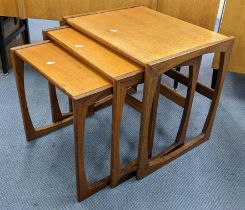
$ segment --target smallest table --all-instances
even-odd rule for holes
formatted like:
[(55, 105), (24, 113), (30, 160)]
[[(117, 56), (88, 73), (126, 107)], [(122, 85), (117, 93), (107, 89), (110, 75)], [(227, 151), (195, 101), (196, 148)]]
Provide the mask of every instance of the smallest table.
[[(96, 182), (91, 184), (87, 182), (84, 164), (84, 143), (85, 123), (88, 112), (88, 108), (93, 105), (97, 101), (112, 94), (112, 83), (97, 73), (93, 69), (79, 61), (67, 52), (61, 49), (52, 42), (47, 41), (31, 45), (27, 45), (12, 49), (12, 58), (14, 69), (19, 98), (27, 140), (31, 140), (74, 122), (74, 135), (75, 153), (77, 188), (77, 196), (78, 202), (93, 194), (108, 185), (110, 180), (110, 176), (104, 178)], [(67, 116), (52, 124), (39, 128), (34, 128), (28, 109), (25, 92), (24, 81), (24, 62), (32, 66), (34, 70), (47, 79), (51, 86), (59, 88), (62, 91), (72, 100), (73, 110), (73, 115)]]
[[(145, 67), (143, 104), (141, 122), (139, 152), (137, 170), (137, 178), (141, 179), (158, 168), (183, 154), (209, 139), (219, 101), (227, 67), (234, 39), (222, 35), (199, 27), (169, 16), (160, 13), (144, 7), (131, 8), (95, 14), (85, 15), (81, 15), (65, 18), (67, 23), (78, 30), (86, 34), (130, 59), (139, 64)], [(183, 117), (181, 123), (181, 129), (174, 144), (160, 152), (156, 157), (151, 157), (152, 142), (148, 141), (154, 133), (150, 124), (155, 122), (155, 115), (153, 118), (151, 112), (153, 106), (157, 103), (156, 99), (160, 89), (170, 99), (185, 108)], [(200, 134), (196, 137), (187, 142), (186, 139), (186, 132), (195, 90), (208, 98), (212, 101), (204, 126)], [(220, 56), (219, 71), (216, 85), (214, 89), (209, 88), (201, 84), (196, 82), (198, 74), (200, 58), (203, 54), (220, 52)], [(186, 99), (175, 93), (169, 90), (165, 91), (166, 87), (159, 85), (160, 77), (165, 73), (191, 89), (188, 93)], [(178, 72), (174, 71), (166, 72), (171, 69), (182, 65), (190, 65), (192, 70), (188, 78)]]

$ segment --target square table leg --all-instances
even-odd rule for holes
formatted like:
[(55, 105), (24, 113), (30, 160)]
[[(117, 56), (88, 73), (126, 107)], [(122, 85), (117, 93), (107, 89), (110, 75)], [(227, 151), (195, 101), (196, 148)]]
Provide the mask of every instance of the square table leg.
[(129, 88), (143, 82), (143, 75), (145, 74), (141, 73), (143, 74), (138, 74), (122, 80), (114, 81), (113, 87), (113, 91), (112, 114), (112, 138), (111, 153), (112, 157), (111, 168), (111, 186), (114, 187), (118, 185), (121, 182), (130, 177), (134, 175), (136, 170), (136, 160), (134, 160), (125, 167), (123, 169), (121, 166), (120, 147), (121, 125), (123, 110)]

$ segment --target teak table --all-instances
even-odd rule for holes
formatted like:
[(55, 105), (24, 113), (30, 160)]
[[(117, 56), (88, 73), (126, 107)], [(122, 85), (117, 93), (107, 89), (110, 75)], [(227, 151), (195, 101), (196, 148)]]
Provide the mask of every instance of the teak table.
[[(230, 56), (234, 38), (230, 38), (160, 13), (144, 7), (131, 8), (85, 16), (81, 15), (65, 18), (66, 22), (73, 27), (107, 46), (139, 64), (145, 67), (144, 82), (144, 90), (142, 106), (140, 137), (137, 170), (137, 178), (140, 179), (167, 163), (209, 139), (219, 101), (227, 67)], [(157, 104), (156, 99), (160, 90), (172, 101), (185, 108), (179, 132), (175, 143), (154, 157), (151, 157), (152, 142), (148, 141), (154, 133), (152, 127), (155, 123), (155, 116), (151, 112), (153, 105)], [(200, 134), (186, 143), (186, 132), (195, 90), (211, 100), (211, 105), (203, 128)], [(205, 54), (219, 52), (220, 56), (219, 72), (216, 87), (212, 89), (196, 82), (201, 56)], [(164, 73), (190, 88), (187, 95), (186, 99), (170, 90), (166, 93), (166, 87), (159, 84), (160, 79), (163, 73)], [(189, 78), (176, 71), (170, 69), (185, 65), (191, 66)], [(188, 64), (191, 60), (192, 64)]]
[[(97, 74), (92, 68), (81, 62), (52, 42), (46, 41), (29, 45), (25, 45), (21, 47), (13, 48), (11, 52), (20, 104), (27, 141), (29, 141), (58, 129), (73, 122), (74, 126), (75, 163), (76, 163), (77, 196), (78, 201), (80, 201), (99, 191), (110, 183), (110, 175), (93, 183), (88, 183), (84, 163), (84, 139), (86, 118), (88, 114), (88, 108), (99, 100), (104, 98), (112, 94), (112, 86), (111, 82), (101, 75)], [(58, 88), (72, 100), (73, 110), (73, 116), (67, 116), (49, 125), (46, 125), (40, 128), (35, 128), (32, 122), (28, 109), (25, 92), (24, 81), (24, 63), (31, 65), (35, 71), (47, 79), (52, 89)]]
[[(132, 176), (137, 170), (137, 178), (141, 179), (158, 168), (197, 146), (209, 138), (214, 120), (223, 84), (232, 46), (234, 39), (210, 31), (143, 7), (123, 9), (84, 16), (80, 15), (64, 18), (69, 25), (44, 31), (44, 39), (50, 39), (43, 42), (12, 49), (12, 57), (23, 119), (27, 140), (32, 140), (74, 122), (77, 189), (77, 198), (79, 202), (110, 184), (113, 188), (119, 183)], [(91, 112), (90, 108), (94, 109), (105, 103), (108, 99), (112, 101), (111, 174), (94, 183), (87, 182), (84, 164), (84, 133), (86, 116)], [(24, 84), (24, 63), (31, 65), (34, 69), (48, 80), (50, 93), (52, 117), (53, 123), (40, 128), (34, 128), (27, 106)], [(163, 95), (184, 109), (182, 118), (175, 141), (172, 145), (164, 149), (156, 156), (152, 156), (159, 92)], [(123, 168), (121, 167), (120, 154), (120, 131), (123, 108), (125, 101), (141, 113), (141, 126), (138, 158)], [(195, 92), (198, 92), (211, 100), (211, 106), (201, 134), (187, 142), (186, 135)], [(214, 90), (198, 82), (198, 76), (201, 63), (202, 55), (218, 51), (221, 55), (218, 80)], [(162, 73), (187, 86), (187, 95), (184, 97), (161, 83)], [(69, 98), (71, 103), (70, 112), (65, 114), (61, 113), (56, 93), (56, 88), (62, 90)], [(140, 83), (144, 83), (143, 103), (129, 94), (129, 90)], [(175, 70), (183, 66), (189, 66), (189, 73), (188, 77)]]

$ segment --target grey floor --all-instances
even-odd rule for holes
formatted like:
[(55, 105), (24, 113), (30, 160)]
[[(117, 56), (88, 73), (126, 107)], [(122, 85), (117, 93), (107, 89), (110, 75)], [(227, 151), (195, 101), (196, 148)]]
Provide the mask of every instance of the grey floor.
[[(188, 153), (140, 181), (133, 178), (113, 189), (108, 187), (81, 203), (76, 203), (76, 195), (73, 134), (73, 127), (69, 126), (65, 128), (30, 143), (26, 142), (21, 118), (13, 72), (6, 77), (0, 75), (0, 209), (120, 209), (219, 209), (224, 210), (245, 209), (245, 76), (233, 73), (228, 73), (213, 130), (210, 140), (194, 150)], [(86, 155), (86, 165), (88, 180), (92, 182), (104, 176), (109, 174), (110, 154), (111, 107), (99, 112), (87, 119), (87, 124), (85, 145)], [(50, 113), (47, 86), (47, 82), (26, 65), (26, 89), (31, 115), (36, 126), (50, 122)], [(155, 153), (165, 146), (171, 144), (174, 140), (182, 111), (179, 107), (160, 96), (154, 149)], [(137, 157), (139, 122), (140, 116), (132, 108), (125, 106), (122, 129), (122, 159), (123, 165)], [(198, 134), (202, 127), (210, 102), (198, 94), (196, 94), (188, 133), (188, 137)], [(206, 84), (210, 84), (212, 54), (203, 58), (201, 75), (199, 79)], [(32, 41), (38, 41), (41, 36), (40, 27), (57, 26), (57, 22), (44, 22), (33, 22)], [(59, 91), (59, 100), (63, 109), (67, 109), (67, 99)], [(135, 97), (142, 97), (142, 85)], [(185, 88), (179, 85), (179, 92), (185, 93)], [(172, 84), (172, 82), (163, 77), (163, 82)]]

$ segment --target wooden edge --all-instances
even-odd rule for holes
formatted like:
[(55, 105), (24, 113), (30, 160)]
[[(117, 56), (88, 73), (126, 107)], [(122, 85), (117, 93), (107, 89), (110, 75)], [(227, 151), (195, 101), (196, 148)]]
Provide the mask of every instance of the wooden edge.
[(48, 36), (47, 33), (52, 31), (66, 29), (66, 28), (70, 28), (70, 26), (68, 25), (63, 25), (65, 26), (60, 26), (52, 28), (50, 28), (42, 30), (43, 38), (44, 40), (48, 40)]
[(19, 50), (32, 47), (44, 44), (50, 43), (52, 41), (48, 40), (43, 41), (24, 45), (23, 45), (11, 48), (10, 49), (11, 51), (18, 52), (18, 50)]
[[(219, 55), (217, 58), (217, 53), (221, 53), (220, 52), (216, 52), (213, 58), (212, 67), (214, 69), (219, 70), (219, 58), (220, 60)], [(232, 69), (238, 69), (238, 71), (241, 70), (241, 72), (245, 69), (241, 67), (232, 66), (234, 67), (230, 66), (230, 62), (227, 68), (227, 70), (231, 71), (232, 72), (231, 68)], [(232, 36), (230, 37), (233, 37), (233, 41), (232, 45), (233, 45), (235, 41), (235, 37)], [(235, 71), (238, 73), (240, 72)]]
[(70, 27), (69, 25), (65, 25), (63, 26), (59, 26), (51, 28), (45, 29), (44, 28), (43, 32), (48, 32), (52, 31), (59, 30), (67, 28), (71, 28)]
[(193, 59), (186, 61), (178, 65), (176, 68), (179, 68), (177, 67), (181, 68), (185, 66), (193, 66), (194, 62), (195, 62), (195, 58), (194, 57)]
[(89, 96), (104, 92), (106, 94), (108, 91), (108, 95), (112, 94), (113, 89), (113, 85), (111, 84), (105, 86), (103, 87), (95, 89), (97, 90), (90, 91), (86, 93), (76, 96), (71, 96), (72, 99), (77, 100), (83, 99), (87, 97), (91, 97)]
[(75, 18), (83, 16), (93, 15), (101, 13), (105, 13), (108, 12), (121, 10), (133, 8), (138, 7), (145, 6), (143, 5), (139, 6), (135, 6), (127, 7), (121, 7), (109, 9), (102, 10), (90, 12), (85, 12), (80, 14), (72, 15), (64, 16), (63, 19), (66, 23), (67, 19)]
[[(202, 45), (198, 47), (193, 48), (189, 50), (183, 51), (184, 52), (173, 54), (175, 55), (168, 56), (162, 59), (159, 59), (149, 63), (147, 63), (147, 65), (152, 66), (154, 66), (160, 63), (170, 60), (175, 59), (182, 56), (193, 53), (197, 52), (210, 47), (214, 47), (219, 45), (223, 45), (223, 44), (232, 42), (236, 39), (232, 36), (231, 37), (227, 37), (227, 38), (220, 41), (215, 42), (208, 44)], [(181, 63), (183, 63), (182, 61)]]
[(201, 46), (201, 47), (191, 49), (191, 50), (175, 54), (176, 55), (165, 57), (167, 58), (162, 59), (146, 64), (146, 68), (149, 68), (157, 70), (158, 74), (160, 74), (164, 73), (170, 69), (171, 69), (177, 66), (185, 61), (185, 60), (194, 58), (199, 56), (202, 55), (210, 53), (223, 52), (227, 51), (232, 46), (234, 42), (234, 37), (230, 37), (226, 39), (219, 42), (217, 42)]
[(144, 73), (144, 67), (143, 67), (138, 70), (137, 71), (122, 75), (115, 78), (115, 80), (119, 81), (127, 79), (131, 79), (130, 78), (141, 74)]
[(140, 84), (144, 82), (144, 72), (140, 72), (137, 74), (129, 76), (131, 77), (126, 77), (120, 80), (119, 82), (123, 84), (128, 87), (132, 87), (132, 86)]

